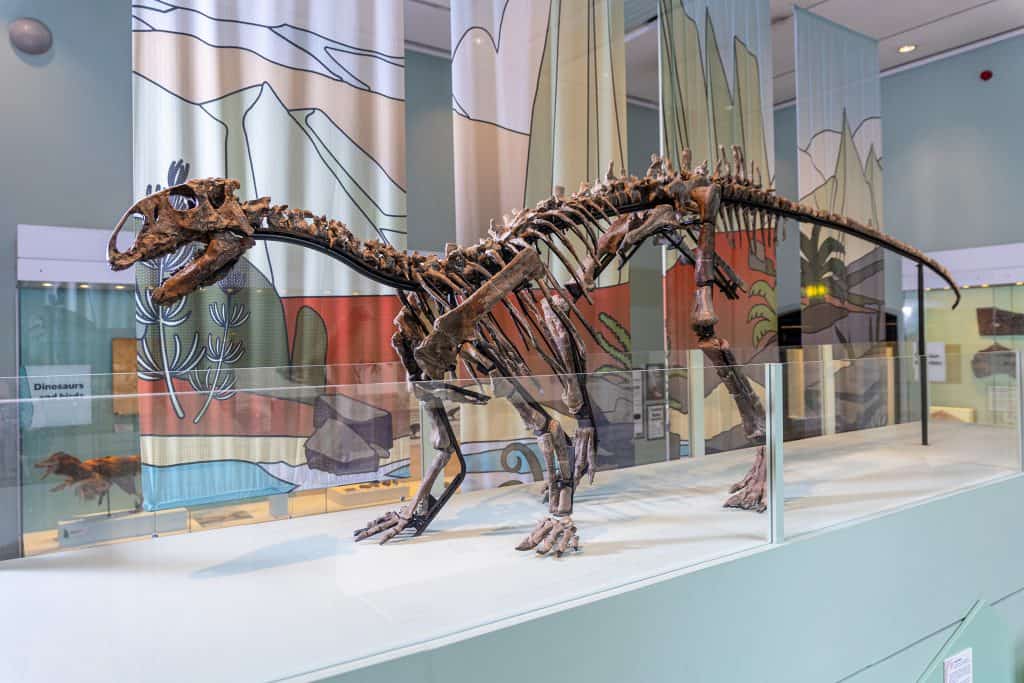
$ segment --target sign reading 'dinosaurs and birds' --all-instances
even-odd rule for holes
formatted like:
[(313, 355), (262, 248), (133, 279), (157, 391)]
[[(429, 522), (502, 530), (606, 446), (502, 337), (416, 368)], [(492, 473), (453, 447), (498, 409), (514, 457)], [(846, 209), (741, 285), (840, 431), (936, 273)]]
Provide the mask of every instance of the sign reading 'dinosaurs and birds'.
[(91, 365), (36, 365), (25, 367), (25, 381), (28, 387), (28, 396), (31, 400), (31, 418), (30, 429), (92, 424), (92, 388)]

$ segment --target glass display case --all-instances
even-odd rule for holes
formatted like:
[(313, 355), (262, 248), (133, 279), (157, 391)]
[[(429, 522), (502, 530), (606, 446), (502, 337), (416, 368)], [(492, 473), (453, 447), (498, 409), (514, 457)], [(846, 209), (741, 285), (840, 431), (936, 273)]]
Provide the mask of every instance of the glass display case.
[[(138, 451), (106, 459), (77, 457), (54, 429), (45, 458), (34, 451), (25, 461), (26, 552), (39, 556), (18, 561), (30, 568), (83, 567), (61, 579), (68, 589), (119, 595), (138, 577), (160, 569), (167, 596), (185, 592), (211, 610), (248, 622), (247, 639), (279, 634), (273, 603), (255, 596), (281, 580), (303, 587), (305, 632), (295, 653), (253, 653), (253, 661), (282, 674), (340, 665), (593, 597), (832, 526), (871, 516), (1020, 472), (1019, 403), (965, 421), (932, 411), (929, 446), (922, 445), (919, 413), (899, 410), (903, 396), (920, 396), (914, 357), (884, 355), (847, 360), (826, 352), (823, 360), (741, 366), (763, 408), (764, 427), (747, 434), (725, 387), (702, 366), (589, 373), (582, 379), (598, 409), (595, 469), (577, 482), (571, 520), (580, 545), (544, 558), (516, 550), (549, 513), (545, 484), (564, 464), (551, 460), (506, 398), (505, 381), (520, 383), (571, 439), (578, 427), (566, 409), (561, 378), (545, 375), (481, 382), (455, 378), (446, 385), (400, 382), (348, 384), (288, 384), (293, 368), (241, 369), (235, 394), (211, 402), (203, 420), (177, 419), (166, 391), (130, 395), (148, 417), (139, 422)], [(425, 410), (419, 399), (431, 393), (444, 396), (444, 415), (458, 444), (424, 499), (445, 502), (426, 527), (386, 537), (394, 513), (415, 502), (441, 452), (434, 448), (437, 414)], [(105, 415), (122, 396), (29, 396), (17, 401), (20, 415), (60, 419)], [(141, 614), (159, 614), (165, 630), (188, 632), (185, 612), (165, 609), (149, 594), (135, 597)], [(188, 415), (205, 405), (210, 394), (181, 385), (175, 398)], [(107, 423), (77, 424), (68, 445), (98, 439)], [(870, 421), (851, 427), (849, 404), (870, 404)], [(51, 377), (45, 384), (101, 383), (117, 379)], [(353, 368), (309, 368), (302, 377), (342, 375)], [(231, 636), (227, 622), (204, 637), (214, 645)], [(36, 443), (28, 417), (21, 421), (24, 443)], [(1003, 384), (1014, 398), (1020, 389), (1015, 372)], [(991, 360), (1016, 368), (1014, 351)], [(49, 551), (98, 545), (66, 555)], [(360, 543), (352, 535), (380, 526)], [(990, 381), (962, 374), (968, 386)]]

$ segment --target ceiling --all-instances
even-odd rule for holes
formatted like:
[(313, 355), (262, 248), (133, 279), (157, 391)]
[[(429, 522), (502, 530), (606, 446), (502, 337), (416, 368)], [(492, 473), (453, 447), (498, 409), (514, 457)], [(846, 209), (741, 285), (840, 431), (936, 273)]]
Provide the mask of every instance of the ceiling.
[[(1024, 28), (1024, 0), (796, 0), (771, 0), (773, 52), (774, 102), (790, 101), (795, 95), (792, 7), (798, 5), (826, 18), (879, 39), (880, 63), (882, 70), (900, 66), (983, 40)], [(653, 103), (657, 101), (657, 33), (651, 20), (657, 15), (657, 0), (623, 0), (627, 41), (627, 89), (630, 97)], [(411, 46), (446, 53), (450, 51), (449, 20), (449, 0), (406, 0), (406, 38)], [(908, 54), (899, 54), (896, 48), (905, 44), (916, 44), (918, 49)]]

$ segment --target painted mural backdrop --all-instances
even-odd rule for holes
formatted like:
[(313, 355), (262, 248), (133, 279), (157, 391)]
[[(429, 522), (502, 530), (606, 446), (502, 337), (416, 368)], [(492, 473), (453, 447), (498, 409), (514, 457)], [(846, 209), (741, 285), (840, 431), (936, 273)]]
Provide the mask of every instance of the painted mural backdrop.
[[(624, 23), (622, 2), (615, 0), (453, 0), (451, 4), (453, 124), (457, 240), (468, 245), (485, 236), (492, 219), (498, 224), (514, 209), (533, 205), (552, 194), (557, 186), (573, 193), (582, 182), (602, 177), (612, 163), (617, 172), (625, 168), (627, 156)], [(599, 279), (592, 306), (582, 301), (581, 309), (602, 337), (587, 350), (591, 369), (624, 369), (630, 366), (628, 269), (611, 269)], [(524, 453), (535, 443), (511, 410), (499, 423), (464, 419), (460, 424), (467, 451), (495, 462), (510, 444)], [(608, 398), (613, 414), (609, 421), (632, 421), (631, 409), (613, 396)], [(478, 472), (466, 481), (469, 488), (480, 482), (503, 483), (509, 476), (501, 470), (490, 475)], [(571, 276), (558, 260), (547, 254), (548, 265), (559, 280), (571, 283)], [(617, 441), (608, 435), (612, 427), (606, 424), (602, 442), (610, 450)], [(625, 385), (626, 374), (606, 377), (604, 384)], [(475, 409), (463, 406), (459, 411), (470, 417)], [(530, 470), (524, 465), (520, 474), (529, 482)], [(633, 452), (627, 440), (617, 451)], [(606, 458), (612, 454), (602, 446)]]
[[(798, 170), (798, 193), (802, 202), (826, 211), (846, 215), (881, 230), (882, 223), (882, 147), (880, 83), (877, 41), (805, 11), (795, 8)], [(834, 358), (848, 360), (884, 354), (881, 342), (885, 340), (884, 261), (882, 249), (832, 230), (801, 225), (800, 249), (803, 347), (831, 345)], [(842, 431), (884, 425), (892, 418), (887, 409), (889, 388), (883, 363), (869, 362), (836, 364), (836, 429)], [(879, 400), (865, 402), (859, 397), (874, 396)]]
[[(882, 158), (881, 103), (877, 41), (798, 8), (795, 12), (796, 40), (797, 123), (799, 200), (818, 208), (848, 216), (878, 229), (882, 227)], [(803, 226), (800, 247), (801, 265), (803, 345), (869, 342), (884, 339), (884, 283), (882, 250), (867, 243), (820, 227)]]
[[(755, 164), (765, 184), (774, 177), (774, 140), (771, 85), (771, 43), (769, 0), (659, 0), (659, 37), (662, 152), (678, 165), (682, 148), (691, 148), (695, 164), (707, 160), (712, 169), (721, 157), (720, 147), (725, 149), (725, 160), (732, 160), (731, 146), (742, 146), (748, 164)], [(737, 301), (729, 301), (716, 292), (715, 307), (720, 320), (715, 331), (733, 345), (740, 363), (774, 362), (777, 352), (775, 231), (758, 232), (756, 236), (729, 231), (723, 221), (718, 227), (716, 248), (748, 286)], [(669, 250), (664, 277), (668, 358), (670, 367), (686, 366), (685, 349), (695, 348), (697, 342), (689, 323), (694, 298), (694, 270)], [(725, 391), (714, 373), (706, 373), (705, 390), (716, 409), (705, 411), (708, 451), (742, 446), (739, 414), (729, 401), (721, 399)], [(685, 436), (685, 386), (681, 373), (670, 374), (671, 430)], [(757, 372), (751, 376), (759, 392), (763, 377)]]
[[(144, 497), (149, 510), (408, 475), (417, 413), (398, 386), (325, 389), (321, 386), (401, 379), (388, 342), (397, 305), (391, 292), (320, 255), (295, 247), (260, 242), (225, 279), (165, 309), (152, 304), (148, 290), (186, 263), (188, 249), (137, 268), (137, 327), (140, 391), (150, 396), (139, 404)], [(360, 238), (376, 238), (404, 248), (406, 229), (404, 117), (404, 41), (402, 0), (303, 0), (292, 2), (215, 2), (211, 0), (141, 0), (132, 6), (133, 54), (134, 194), (138, 196), (197, 176), (237, 177), (242, 199), (263, 196), (343, 220)]]

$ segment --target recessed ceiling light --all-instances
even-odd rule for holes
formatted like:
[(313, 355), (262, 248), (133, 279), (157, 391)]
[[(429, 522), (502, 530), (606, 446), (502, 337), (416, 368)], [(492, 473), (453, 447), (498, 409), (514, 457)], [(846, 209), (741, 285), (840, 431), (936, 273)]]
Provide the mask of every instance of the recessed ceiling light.
[(87, 289), (91, 286), (89, 284), (83, 283), (81, 284), (79, 284), (79, 288), (82, 289)]
[(52, 287), (54, 286), (53, 283), (48, 282), (44, 282), (40, 284), (42, 284), (42, 287)]
[(981, 287), (983, 288), (987, 288), (990, 286), (987, 284), (982, 284)]
[(905, 54), (913, 52), (917, 48), (916, 44), (907, 44), (901, 45), (898, 49), (899, 54)]
[(125, 289), (126, 286), (122, 284), (118, 284), (113, 287), (117, 290), (121, 290)]

